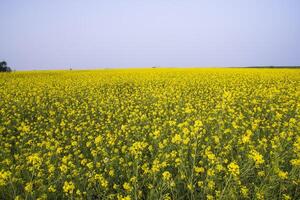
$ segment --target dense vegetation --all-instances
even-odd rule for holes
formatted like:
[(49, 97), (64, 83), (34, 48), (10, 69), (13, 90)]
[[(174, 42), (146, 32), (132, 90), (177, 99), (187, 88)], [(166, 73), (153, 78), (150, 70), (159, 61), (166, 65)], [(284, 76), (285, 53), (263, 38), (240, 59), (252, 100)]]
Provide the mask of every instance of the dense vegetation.
[(0, 62), (0, 72), (11, 72), (12, 71), (10, 67), (8, 67), (6, 62), (5, 61), (1, 61), (3, 62)]
[(21, 72), (0, 75), (0, 199), (169, 199), (300, 199), (300, 126), (299, 122), (300, 94), (300, 71), (296, 69), (147, 69), (143, 70), (125, 70)]

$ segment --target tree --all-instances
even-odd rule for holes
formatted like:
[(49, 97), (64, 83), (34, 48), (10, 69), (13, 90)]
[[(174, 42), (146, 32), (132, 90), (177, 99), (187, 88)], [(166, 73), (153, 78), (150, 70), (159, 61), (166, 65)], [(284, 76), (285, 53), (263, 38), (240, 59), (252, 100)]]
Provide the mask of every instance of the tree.
[(12, 71), (10, 67), (8, 67), (6, 62), (5, 61), (1, 61), (3, 62), (0, 62), (0, 72), (11, 72)]

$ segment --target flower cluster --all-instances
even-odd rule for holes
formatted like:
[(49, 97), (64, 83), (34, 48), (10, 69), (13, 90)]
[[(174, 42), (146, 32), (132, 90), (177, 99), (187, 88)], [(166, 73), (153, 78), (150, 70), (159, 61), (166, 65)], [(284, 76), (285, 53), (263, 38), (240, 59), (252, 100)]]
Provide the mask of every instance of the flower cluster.
[(18, 72), (0, 75), (0, 199), (154, 199), (300, 199), (300, 91), (300, 71), (296, 69), (148, 69), (139, 70), (122, 70)]

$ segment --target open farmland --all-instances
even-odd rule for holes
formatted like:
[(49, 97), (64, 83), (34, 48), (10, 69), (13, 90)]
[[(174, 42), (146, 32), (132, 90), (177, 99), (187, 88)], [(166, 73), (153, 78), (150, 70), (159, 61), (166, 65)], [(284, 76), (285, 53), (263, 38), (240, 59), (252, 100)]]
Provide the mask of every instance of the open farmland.
[(0, 199), (174, 199), (300, 199), (300, 193), (300, 70), (294, 69), (133, 69), (129, 70), (61, 71), (19, 72), (0, 75)]

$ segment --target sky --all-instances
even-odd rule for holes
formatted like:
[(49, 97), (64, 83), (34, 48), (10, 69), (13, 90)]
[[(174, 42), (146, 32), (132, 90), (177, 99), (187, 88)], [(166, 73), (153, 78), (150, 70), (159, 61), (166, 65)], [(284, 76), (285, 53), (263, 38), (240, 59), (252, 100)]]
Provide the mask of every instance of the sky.
[(120, 68), (133, 67), (150, 67), (154, 66), (167, 67), (198, 67), (275, 65), (300, 65), (300, 0), (153, 0), (54, 0), (0, 0), (0, 60), (7, 60), (8, 65), (17, 70), (60, 69)]

